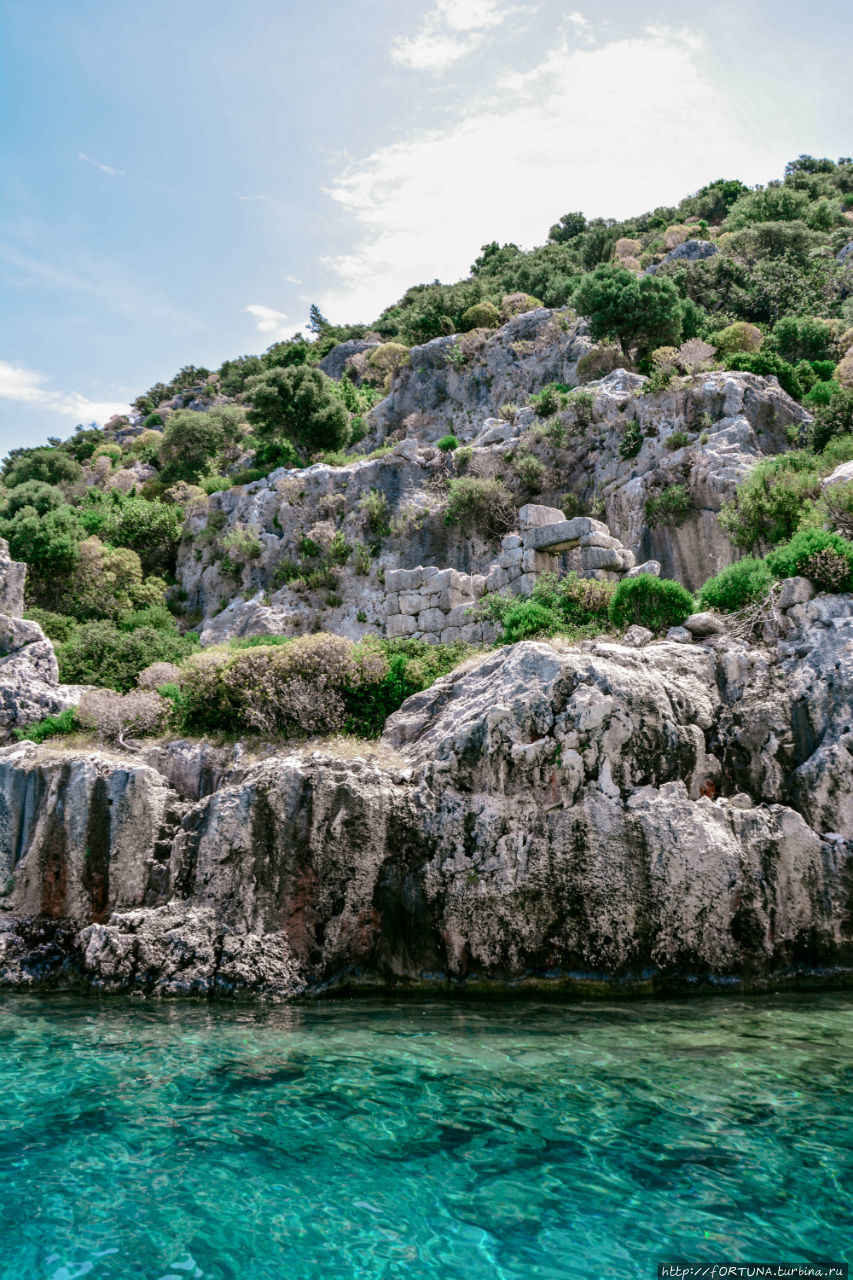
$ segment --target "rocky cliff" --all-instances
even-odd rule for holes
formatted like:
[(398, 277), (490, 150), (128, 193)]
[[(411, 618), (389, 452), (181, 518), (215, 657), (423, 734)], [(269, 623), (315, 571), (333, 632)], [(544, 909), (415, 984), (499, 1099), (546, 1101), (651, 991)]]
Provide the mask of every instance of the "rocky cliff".
[(159, 745), (135, 756), (18, 744), (0, 749), (0, 979), (8, 984), (90, 985), (102, 990), (213, 994), (263, 993), (279, 997), (398, 984), (430, 988), (676, 991), (719, 986), (757, 989), (812, 982), (850, 982), (853, 967), (853, 596), (819, 596), (800, 578), (785, 585), (764, 645), (721, 634), (689, 642), (524, 643), (473, 660), (404, 704), (375, 748), (345, 759), (323, 748), (248, 753), (185, 742)]
[[(548, 423), (525, 403), (550, 383), (574, 385), (579, 359), (591, 349), (586, 323), (567, 311), (542, 309), (518, 316), (498, 330), (436, 339), (409, 352), (409, 363), (395, 373), (388, 395), (369, 413), (363, 449), (388, 448), (382, 456), (356, 456), (341, 467), (319, 463), (301, 470), (279, 470), (262, 480), (217, 493), (191, 510), (178, 558), (177, 574), (186, 609), (198, 611), (204, 645), (236, 636), (326, 630), (354, 637), (386, 633), (395, 609), (387, 574), (424, 567), (487, 578), (503, 564), (504, 546), (486, 530), (446, 523), (447, 481), (461, 475), (500, 476), (515, 482), (518, 508), (530, 502), (597, 518), (635, 564), (657, 562), (659, 572), (694, 589), (738, 556), (717, 518), (741, 478), (763, 457), (788, 449), (788, 430), (811, 418), (774, 380), (747, 373), (701, 372), (656, 392), (644, 376), (620, 368), (582, 387), (584, 415), (570, 405)], [(687, 506), (675, 516), (649, 521), (647, 503), (675, 485), (683, 489)], [(335, 536), (332, 570), (306, 589), (314, 561), (305, 558), (306, 545), (327, 558)], [(537, 479), (525, 488), (514, 479), (518, 457), (533, 458)], [(435, 445), (450, 432), (466, 446), (464, 463)], [(540, 562), (533, 572), (574, 567), (570, 556)], [(242, 557), (223, 549), (242, 537), (252, 549)], [(526, 569), (514, 591), (530, 591), (534, 579)], [(505, 530), (509, 538), (525, 533), (521, 526)], [(356, 554), (357, 545), (370, 545), (370, 556)]]

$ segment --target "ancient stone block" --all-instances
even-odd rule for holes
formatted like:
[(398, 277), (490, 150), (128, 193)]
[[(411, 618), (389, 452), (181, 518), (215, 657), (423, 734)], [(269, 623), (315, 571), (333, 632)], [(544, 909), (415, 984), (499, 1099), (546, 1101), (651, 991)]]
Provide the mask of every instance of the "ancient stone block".
[(390, 616), (387, 620), (386, 627), (386, 632), (389, 637), (399, 637), (413, 634), (417, 629), (417, 624), (414, 616), (398, 614)]
[(519, 509), (519, 525), (522, 531), (547, 525), (559, 523), (565, 520), (564, 513), (558, 509), (536, 504), (526, 504)]

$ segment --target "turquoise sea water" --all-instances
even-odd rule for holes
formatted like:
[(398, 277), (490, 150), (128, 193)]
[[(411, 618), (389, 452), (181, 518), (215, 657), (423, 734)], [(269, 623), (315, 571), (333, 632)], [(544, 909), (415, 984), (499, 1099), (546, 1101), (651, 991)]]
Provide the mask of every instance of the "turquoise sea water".
[(6, 994), (0, 998), (0, 1275), (5, 1280), (221, 1280), (387, 1280), (535, 1280), (652, 1278), (657, 1260), (809, 1261), (853, 1258), (853, 1001), (845, 995), (623, 1004), (336, 1002), (303, 1007), (263, 1009)]

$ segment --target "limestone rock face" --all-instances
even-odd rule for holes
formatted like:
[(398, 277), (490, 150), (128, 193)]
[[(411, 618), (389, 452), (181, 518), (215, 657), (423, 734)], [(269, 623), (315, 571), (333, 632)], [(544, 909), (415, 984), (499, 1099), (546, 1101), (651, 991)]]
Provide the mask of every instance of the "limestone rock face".
[(24, 591), (26, 572), (26, 565), (10, 558), (8, 543), (0, 537), (0, 613), (15, 618), (20, 618), (24, 610)]
[(492, 652), (410, 699), (389, 721), (379, 757), (342, 759), (320, 750), (272, 750), (266, 758), (184, 742), (153, 747), (143, 756), (70, 755), (28, 743), (0, 749), (0, 982), (88, 984), (104, 989), (285, 997), (343, 986), (551, 984), (571, 989), (683, 990), (722, 982), (758, 988), (802, 980), (853, 981), (853, 643), (853, 597), (816, 596), (779, 612), (778, 640), (760, 649), (722, 634), (678, 644), (638, 637), (643, 647), (592, 640), (573, 648), (529, 642)]
[(347, 360), (354, 355), (370, 351), (381, 344), (376, 339), (352, 339), (334, 346), (319, 363), (319, 368), (331, 378), (338, 380), (342, 377)]
[[(418, 414), (418, 433), (424, 441), (433, 441), (452, 430), (462, 441), (473, 438), (487, 419), (496, 418), (501, 404), (526, 401), (528, 394), (553, 381), (574, 385), (577, 362), (592, 347), (586, 323), (570, 317), (570, 313), (542, 308), (516, 316), (496, 332), (483, 331), (479, 334), (441, 337), (411, 349), (409, 363), (396, 373), (389, 395), (367, 414), (366, 423), (377, 441), (403, 426), (409, 415)], [(453, 358), (453, 351), (461, 346), (464, 362)]]
[(13, 729), (26, 727), (77, 704), (84, 691), (80, 686), (60, 685), (57, 660), (53, 647), (38, 624), (20, 617), (0, 614), (0, 742), (8, 741)]

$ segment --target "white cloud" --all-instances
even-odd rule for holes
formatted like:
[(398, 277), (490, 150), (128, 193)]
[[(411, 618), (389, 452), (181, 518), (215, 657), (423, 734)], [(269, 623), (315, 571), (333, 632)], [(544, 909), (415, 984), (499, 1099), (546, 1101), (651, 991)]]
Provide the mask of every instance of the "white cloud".
[(89, 164), (103, 172), (111, 176), (125, 176), (125, 171), (121, 171), (98, 161), (81, 152), (77, 152), (77, 158)]
[(242, 309), (256, 318), (255, 328), (257, 332), (266, 336), (271, 341), (277, 341), (287, 336), (290, 330), (287, 324), (288, 319), (287, 314), (261, 304), (250, 304)]
[(567, 21), (580, 29), (589, 29), (591, 24), (587, 18), (579, 11), (575, 11), (567, 15)]
[(436, 0), (434, 8), (426, 14), (417, 34), (411, 38), (398, 37), (392, 42), (391, 54), (394, 60), (413, 69), (437, 71), (443, 70), (474, 51), (482, 44), (486, 31), (502, 23), (512, 10), (507, 9), (501, 0)]
[(75, 391), (66, 392), (54, 391), (45, 386), (47, 379), (45, 375), (18, 365), (0, 360), (0, 398), (25, 403), (36, 409), (41, 409), (72, 418), (77, 422), (94, 422), (102, 423), (114, 414), (128, 412), (128, 403), (92, 400)]
[(449, 281), (465, 274), (484, 240), (499, 239), (530, 246), (544, 242), (549, 225), (567, 209), (582, 209), (590, 216), (627, 216), (678, 198), (719, 175), (738, 176), (753, 182), (770, 176), (782, 164), (807, 108), (792, 95), (770, 105), (758, 86), (747, 86), (736, 100), (712, 82), (701, 37), (657, 29), (590, 49), (567, 39), (528, 71), (514, 72), (496, 81), (487, 100), (459, 106), (453, 124), (385, 147), (342, 171), (327, 193), (352, 217), (356, 232), (353, 249), (323, 262), (335, 272), (339, 282), (317, 298), (322, 310), (337, 322), (373, 318), (409, 285), (438, 277)]

